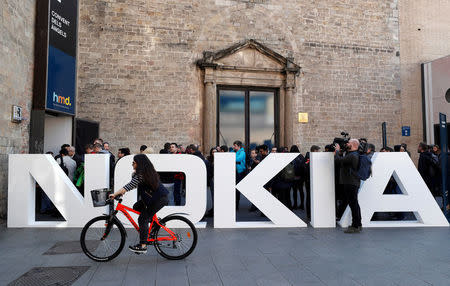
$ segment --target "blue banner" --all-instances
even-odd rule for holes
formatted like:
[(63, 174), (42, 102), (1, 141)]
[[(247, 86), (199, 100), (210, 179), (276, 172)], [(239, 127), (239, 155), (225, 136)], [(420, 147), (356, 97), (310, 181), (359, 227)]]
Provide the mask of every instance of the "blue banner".
[(49, 34), (47, 76), (46, 109), (52, 111), (75, 115), (76, 98), (76, 74), (77, 22), (78, 0), (47, 0), (50, 2), (49, 17), (49, 24), (48, 28)]
[(68, 55), (52, 46), (49, 46), (48, 69), (46, 109), (66, 113), (73, 115), (75, 115), (75, 104), (76, 66), (76, 62), (75, 58)]

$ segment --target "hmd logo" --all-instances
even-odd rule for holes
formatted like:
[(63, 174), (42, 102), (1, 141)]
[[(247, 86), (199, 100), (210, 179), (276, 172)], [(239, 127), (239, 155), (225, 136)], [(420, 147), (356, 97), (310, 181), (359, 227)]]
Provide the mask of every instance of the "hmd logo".
[(68, 97), (58, 96), (54, 91), (53, 93), (53, 102), (56, 103), (62, 104), (67, 106), (71, 106), (70, 97)]

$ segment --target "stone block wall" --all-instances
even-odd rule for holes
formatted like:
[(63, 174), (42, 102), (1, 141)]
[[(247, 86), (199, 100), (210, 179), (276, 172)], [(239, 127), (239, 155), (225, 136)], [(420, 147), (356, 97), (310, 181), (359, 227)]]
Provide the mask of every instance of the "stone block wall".
[(200, 1), (102, 0), (96, 1), (80, 0), (78, 106), (78, 117), (101, 122), (100, 135), (117, 147), (130, 146), (134, 152), (140, 144), (147, 144), (159, 150), (164, 142), (199, 143), (201, 139), (202, 81), (201, 71), (195, 66), (195, 60), (202, 58), (202, 51), (217, 51), (247, 39), (254, 39), (284, 56), (293, 56), (295, 62), (303, 68), (296, 90), (295, 112), (309, 112), (310, 122), (306, 124), (294, 123), (294, 140), (304, 152), (313, 144), (323, 145), (331, 142), (343, 129), (355, 137), (366, 137), (380, 148), (381, 142), (381, 122), (388, 122), (389, 146), (400, 143), (401, 98), (397, 0), (374, 1), (274, 1), (246, 1), (216, 0)]
[[(23, 0), (19, 1), (11, 0), (2, 0), (0, 3), (0, 61), (1, 65), (0, 72), (0, 218), (6, 217), (7, 207), (8, 165), (8, 154), (21, 153), (28, 153), (30, 109), (31, 110), (34, 49), (35, 0)], [(12, 106), (17, 105), (22, 107), (24, 120), (20, 123), (11, 123)]]

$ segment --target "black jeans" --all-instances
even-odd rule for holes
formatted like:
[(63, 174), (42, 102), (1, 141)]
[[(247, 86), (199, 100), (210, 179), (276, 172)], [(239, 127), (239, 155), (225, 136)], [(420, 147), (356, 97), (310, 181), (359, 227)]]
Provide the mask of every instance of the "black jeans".
[(162, 197), (158, 200), (152, 202), (146, 207), (142, 200), (137, 202), (132, 208), (141, 212), (140, 216), (138, 218), (140, 241), (141, 244), (146, 244), (148, 240), (149, 228), (149, 222), (158, 211), (168, 204), (169, 200), (167, 195)]
[[(238, 184), (245, 176), (245, 172), (237, 173), (236, 171), (236, 184)], [(236, 188), (236, 209), (238, 209), (240, 200), (240, 193)]]
[(352, 217), (352, 225), (350, 225), (354, 227), (358, 227), (362, 226), (361, 221), (361, 214), (360, 207), (358, 203), (358, 192), (359, 188), (358, 186), (350, 185), (345, 185), (344, 183), (343, 187), (344, 193), (346, 197), (347, 202), (349, 205), (351, 209)]
[(290, 195), (290, 190), (292, 186), (292, 184), (288, 182), (278, 181), (273, 184), (272, 189), (274, 196), (278, 197), (279, 201), (284, 204), (287, 208), (291, 208)]
[(341, 218), (347, 206), (347, 200), (343, 189), (343, 185), (341, 184), (335, 184), (335, 194), (336, 212), (336, 216), (339, 220)]
[(298, 196), (297, 195), (297, 190), (300, 194), (300, 206), (304, 207), (304, 202), (305, 198), (304, 194), (303, 185), (304, 183), (302, 179), (298, 179), (293, 182), (292, 191), (293, 189), (293, 206), (294, 208), (298, 207), (297, 201)]
[(305, 198), (305, 206), (307, 217), (307, 218), (310, 222), (311, 218), (311, 198), (310, 181), (308, 180), (306, 181), (305, 182), (305, 189), (306, 193)]

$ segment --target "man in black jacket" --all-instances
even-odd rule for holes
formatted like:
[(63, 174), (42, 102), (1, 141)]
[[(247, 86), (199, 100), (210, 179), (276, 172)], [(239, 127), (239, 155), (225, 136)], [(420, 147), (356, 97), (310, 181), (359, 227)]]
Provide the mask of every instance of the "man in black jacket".
[(360, 185), (360, 180), (357, 174), (359, 159), (359, 152), (358, 154), (359, 142), (357, 139), (350, 139), (346, 146), (347, 148), (346, 153), (343, 157), (340, 153), (340, 148), (338, 144), (336, 144), (335, 159), (335, 164), (340, 167), (339, 182), (342, 184), (344, 193), (347, 201), (351, 209), (352, 215), (352, 223), (344, 233), (359, 233), (362, 229), (360, 207), (358, 203), (358, 192)]
[(429, 189), (432, 193), (434, 189), (433, 186), (433, 180), (436, 175), (438, 175), (438, 167), (437, 169), (438, 162), (433, 158), (433, 154), (429, 151), (429, 147), (426, 143), (421, 142), (418, 147), (418, 153), (420, 153), (419, 157), (418, 166), (418, 170)]

